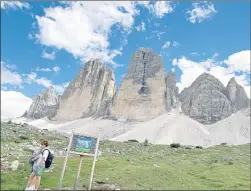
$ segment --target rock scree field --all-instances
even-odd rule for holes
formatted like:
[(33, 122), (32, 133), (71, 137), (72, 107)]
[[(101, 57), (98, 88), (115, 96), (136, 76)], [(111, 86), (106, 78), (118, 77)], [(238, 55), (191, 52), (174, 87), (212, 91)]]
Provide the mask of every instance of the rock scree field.
[[(146, 140), (144, 143), (139, 143), (135, 140), (129, 140), (125, 142), (115, 142), (106, 140), (100, 142), (99, 156), (96, 165), (94, 177), (94, 183), (92, 189), (107, 190), (122, 189), (120, 190), (131, 189), (171, 189), (185, 190), (190, 189), (213, 190), (250, 190), (250, 144), (246, 144), (235, 146), (223, 144), (207, 148), (185, 146), (177, 144), (165, 145), (153, 145)], [(37, 147), (40, 139), (45, 138), (49, 141), (51, 150), (55, 153), (55, 158), (51, 167), (44, 172), (41, 183), (41, 189), (57, 189), (57, 187), (64, 159), (64, 151), (68, 143), (68, 138), (62, 134), (56, 132), (38, 129), (26, 124), (18, 124), (10, 122), (1, 122), (1, 190), (23, 190), (30, 172), (28, 161), (32, 151)], [(79, 156), (70, 156), (68, 162), (62, 188), (72, 190), (78, 167)], [(86, 157), (84, 160), (80, 176), (79, 185), (79, 190), (84, 190), (88, 188), (90, 174), (92, 162), (92, 158)]]

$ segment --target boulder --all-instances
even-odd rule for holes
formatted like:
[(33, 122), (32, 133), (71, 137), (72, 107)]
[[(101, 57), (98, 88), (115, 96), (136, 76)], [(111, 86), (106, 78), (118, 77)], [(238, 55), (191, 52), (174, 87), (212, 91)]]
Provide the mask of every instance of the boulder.
[(16, 160), (12, 162), (11, 167), (10, 165), (11, 170), (16, 171), (18, 169), (19, 165), (19, 161), (17, 160)]

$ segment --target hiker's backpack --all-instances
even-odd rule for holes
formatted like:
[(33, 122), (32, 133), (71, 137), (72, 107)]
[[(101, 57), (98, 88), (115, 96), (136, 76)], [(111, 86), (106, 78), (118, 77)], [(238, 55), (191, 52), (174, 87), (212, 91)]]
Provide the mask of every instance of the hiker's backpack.
[[(53, 154), (47, 149), (46, 148), (43, 152), (46, 150), (48, 150), (49, 152), (47, 159), (45, 162), (45, 168), (49, 168), (51, 165), (54, 157)], [(43, 154), (43, 153), (42, 152), (42, 154)]]

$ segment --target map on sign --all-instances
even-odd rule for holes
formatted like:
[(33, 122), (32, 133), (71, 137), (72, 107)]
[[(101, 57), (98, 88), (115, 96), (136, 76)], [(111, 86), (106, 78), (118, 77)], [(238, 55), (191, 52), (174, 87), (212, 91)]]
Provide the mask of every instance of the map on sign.
[(79, 135), (74, 134), (76, 135), (73, 136), (71, 148), (70, 150), (73, 152), (78, 153), (84, 153), (93, 154), (95, 153), (96, 141), (97, 143), (97, 138), (85, 136)]

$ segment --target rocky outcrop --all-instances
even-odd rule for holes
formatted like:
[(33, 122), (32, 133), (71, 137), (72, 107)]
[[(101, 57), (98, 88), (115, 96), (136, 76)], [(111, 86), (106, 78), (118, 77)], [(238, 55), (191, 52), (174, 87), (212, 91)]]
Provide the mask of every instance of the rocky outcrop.
[(170, 108), (176, 108), (178, 100), (179, 90), (177, 86), (176, 88), (176, 80), (175, 73), (170, 71), (167, 76), (165, 80), (166, 84), (166, 110), (168, 111), (172, 109)]
[(46, 117), (50, 118), (54, 117), (56, 113), (56, 109), (58, 106), (58, 97), (55, 92), (53, 86), (51, 86), (51, 87), (43, 91), (42, 92), (41, 94), (37, 95), (34, 96), (33, 99), (32, 105), (30, 107), (26, 115), (27, 118), (39, 119), (40, 118)]
[(54, 119), (59, 120), (72, 120), (92, 116), (96, 116), (96, 117), (108, 115), (109, 111), (108, 107), (115, 92), (115, 82), (114, 73), (109, 69), (98, 59), (93, 59), (86, 63), (81, 69), (74, 80), (70, 83), (61, 97), (61, 99), (57, 113)]
[(227, 85), (226, 89), (227, 91), (227, 95), (232, 104), (233, 112), (235, 112), (242, 109), (250, 107), (250, 101), (243, 87), (238, 84), (237, 83), (234, 77), (232, 78), (231, 78)]
[(116, 93), (113, 103), (111, 111), (111, 117), (115, 119), (121, 120), (134, 121), (142, 121), (151, 119), (165, 112), (165, 85), (164, 66), (160, 56), (153, 53), (151, 49), (140, 48), (134, 55), (131, 60), (128, 66), (128, 70), (124, 78), (120, 87)]
[(226, 95), (226, 89), (222, 83), (218, 79), (211, 75), (207, 73), (203, 73), (194, 81), (190, 87), (184, 89), (179, 96), (182, 106), (181, 105), (182, 110), (185, 114), (198, 121), (205, 124), (210, 124), (216, 122), (229, 116), (232, 114), (232, 108), (231, 103)]

